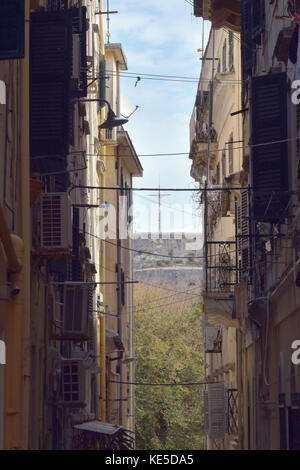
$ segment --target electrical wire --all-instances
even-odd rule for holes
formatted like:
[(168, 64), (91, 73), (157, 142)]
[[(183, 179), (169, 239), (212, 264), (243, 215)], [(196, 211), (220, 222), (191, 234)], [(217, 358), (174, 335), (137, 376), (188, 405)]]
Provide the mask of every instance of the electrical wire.
[(182, 382), (174, 383), (153, 383), (137, 382), (121, 381), (117, 381), (109, 380), (110, 383), (114, 383), (131, 385), (140, 386), (195, 386), (204, 385), (212, 383), (217, 383), (219, 382), (205, 381), (184, 383), (186, 382), (180, 383)]
[(162, 205), (160, 206), (165, 207), (173, 210), (179, 212), (186, 214), (192, 215), (192, 216), (196, 217), (197, 215), (197, 214), (173, 207), (163, 203), (159, 203), (158, 201), (153, 200), (148, 197), (143, 196), (139, 194), (136, 194), (137, 197), (141, 198), (150, 202), (151, 200), (154, 204), (158, 205)]
[[(110, 71), (106, 71), (105, 76), (99, 75), (98, 79), (104, 79), (108, 77), (114, 77), (129, 78), (136, 79), (137, 76), (144, 80), (168, 81), (173, 82), (196, 83), (209, 83), (211, 79), (204, 79), (192, 77), (187, 77), (173, 76), (153, 74), (149, 74), (137, 72), (117, 72), (112, 70)], [(231, 79), (225, 80), (221, 80), (217, 79), (216, 82), (223, 84), (230, 84), (230, 85), (242, 83), (245, 81), (243, 80)]]
[[(232, 150), (248, 149), (261, 147), (296, 141), (300, 140), (300, 136), (296, 137), (290, 138), (274, 141), (269, 141), (257, 144), (252, 144), (234, 147), (231, 147)], [(139, 157), (154, 157), (175, 156), (196, 155), (200, 155), (204, 152), (197, 151), (199, 152), (189, 152), (167, 153), (141, 154), (136, 155)], [(85, 156), (96, 156), (100, 157), (111, 156), (118, 158), (128, 157), (132, 158), (132, 155), (124, 155), (118, 156), (114, 154), (106, 154), (108, 155), (102, 154), (98, 155), (92, 154), (88, 154)], [(213, 149), (213, 153), (227, 151), (228, 149), (227, 147), (221, 148)]]

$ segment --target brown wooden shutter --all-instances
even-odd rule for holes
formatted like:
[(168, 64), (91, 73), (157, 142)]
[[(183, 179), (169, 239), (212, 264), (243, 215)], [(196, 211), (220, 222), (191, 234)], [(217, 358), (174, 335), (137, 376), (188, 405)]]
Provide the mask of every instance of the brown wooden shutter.
[[(252, 78), (252, 137), (253, 145), (268, 143), (276, 141), (285, 141), (281, 143), (257, 146), (252, 148), (252, 184), (254, 192), (253, 210), (254, 216), (260, 220), (278, 220), (280, 210), (284, 204), (284, 197), (280, 198), (279, 191), (288, 191), (288, 148), (286, 140), (287, 138), (287, 96), (286, 73), (279, 73)], [(270, 203), (270, 196), (273, 191), (277, 194)], [(264, 196), (255, 195), (255, 192), (265, 192)]]
[(69, 10), (62, 10), (54, 12), (35, 12), (31, 14), (30, 55), (30, 123), (31, 132), (30, 139), (30, 145), (31, 157), (44, 156), (53, 156), (32, 161), (34, 171), (49, 172), (65, 168), (65, 157), (68, 151), (69, 129), (69, 110), (72, 52), (72, 17)]

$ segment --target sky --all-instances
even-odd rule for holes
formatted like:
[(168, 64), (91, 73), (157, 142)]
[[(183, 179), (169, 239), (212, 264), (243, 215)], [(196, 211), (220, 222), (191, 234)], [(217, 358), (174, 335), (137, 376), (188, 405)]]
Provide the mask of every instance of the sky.
[[(118, 10), (117, 14), (110, 15), (110, 43), (121, 43), (128, 61), (128, 72), (136, 73), (136, 77), (121, 78), (121, 93), (127, 97), (134, 108), (137, 104), (140, 108), (131, 116), (128, 123), (124, 127), (128, 132), (138, 155), (147, 154), (187, 152), (184, 156), (152, 157), (140, 157), (144, 172), (143, 178), (135, 178), (134, 186), (157, 188), (160, 183), (160, 187), (191, 188), (196, 186), (190, 175), (191, 161), (188, 157), (189, 147), (189, 123), (193, 108), (197, 89), (197, 81), (190, 83), (184, 82), (147, 80), (142, 78), (136, 85), (136, 78), (140, 74), (174, 75), (174, 76), (199, 78), (201, 67), (201, 54), (198, 50), (202, 45), (202, 19), (193, 17), (191, 5), (185, 0), (109, 0), (109, 11)], [(196, 214), (196, 206), (191, 197), (191, 193), (174, 192), (169, 196), (162, 198), (162, 231), (191, 231), (199, 230), (200, 216)], [(149, 197), (153, 192), (139, 192), (135, 197), (135, 231), (158, 231), (158, 206), (148, 201), (158, 201), (155, 197)], [(170, 217), (168, 207), (176, 203), (176, 209)], [(205, 28), (205, 36), (207, 41), (209, 25), (206, 21)], [(106, 10), (106, 0), (104, 0), (104, 9)], [(106, 25), (106, 15), (104, 21)]]

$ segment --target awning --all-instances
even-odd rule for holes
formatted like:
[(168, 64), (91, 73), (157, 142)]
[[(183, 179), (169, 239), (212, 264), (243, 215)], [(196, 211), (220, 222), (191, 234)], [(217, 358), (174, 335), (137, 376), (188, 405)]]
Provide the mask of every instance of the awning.
[(78, 425), (74, 425), (73, 428), (76, 429), (83, 431), (93, 432), (95, 433), (109, 435), (113, 435), (123, 428), (120, 426), (107, 423), (98, 421), (91, 421), (89, 422), (83, 423)]
[(133, 450), (134, 444), (134, 433), (118, 425), (95, 420), (75, 425), (73, 425), (72, 448), (74, 450), (129, 450)]
[(207, 316), (209, 323), (214, 324), (222, 324), (228, 327), (238, 327), (238, 320), (235, 318), (233, 318), (234, 298), (231, 293), (221, 292), (203, 292), (204, 312)]

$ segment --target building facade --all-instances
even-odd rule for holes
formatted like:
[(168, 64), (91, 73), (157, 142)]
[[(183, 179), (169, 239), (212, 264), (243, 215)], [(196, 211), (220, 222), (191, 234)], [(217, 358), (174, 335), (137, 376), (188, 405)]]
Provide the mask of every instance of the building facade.
[(299, 387), (300, 376), (297, 355), (293, 355), (300, 336), (299, 325), (299, 250), (298, 149), (299, 130), (298, 119), (297, 79), (298, 49), (298, 22), (299, 2), (233, 1), (223, 3), (203, 0), (194, 2), (196, 15), (212, 21), (213, 26), (220, 28), (232, 28), (236, 33), (241, 32), (242, 88), (240, 105), (236, 110), (242, 118), (242, 165), (244, 174), (240, 184), (240, 203), (236, 204), (237, 250), (236, 254), (238, 273), (232, 298), (227, 305), (228, 313), (238, 321), (237, 340), (237, 379), (239, 416), (238, 421), (239, 449), (299, 449), (300, 428)]
[[(196, 100), (190, 124), (191, 144), (190, 157), (192, 161), (191, 175), (199, 184), (200, 202), (204, 203), (204, 233), (205, 277), (203, 285), (204, 312), (203, 325), (206, 381), (213, 382), (207, 386), (205, 393), (205, 431), (207, 438), (207, 449), (234, 449), (237, 445), (238, 431), (237, 406), (238, 402), (237, 379), (237, 320), (223, 307), (231, 297), (237, 272), (235, 254), (236, 240), (235, 207), (239, 198), (239, 192), (229, 189), (234, 186), (239, 186), (242, 175), (242, 150), (233, 148), (242, 138), (242, 127), (240, 115), (230, 115), (240, 108), (241, 90), (241, 66), (239, 36), (230, 29), (223, 28), (216, 30), (211, 29), (207, 46), (202, 59), (202, 67)], [(200, 189), (210, 189), (205, 192)]]
[[(110, 256), (103, 222), (108, 204), (117, 206), (119, 189), (112, 191), (114, 198), (110, 201), (105, 189), (106, 184), (123, 186), (130, 195), (133, 177), (142, 175), (142, 168), (128, 134), (121, 126), (102, 130), (101, 125), (108, 122), (110, 106), (118, 113), (113, 100), (119, 100), (120, 87), (114, 83), (110, 70), (106, 73), (106, 56), (102, 15), (102, 1), (22, 1), (16, 0), (1, 7), (1, 28), (18, 27), (19, 36), (1, 46), (0, 57), (1, 168), (0, 225), (0, 340), (6, 351), (5, 364), (0, 364), (0, 449), (51, 449), (110, 448), (114, 446), (134, 445), (134, 422), (133, 391), (119, 380), (133, 382), (134, 369), (131, 250), (119, 254), (121, 245), (119, 234), (112, 236), (116, 255)], [(130, 242), (125, 239), (125, 245), (130, 249)], [(12, 31), (7, 31), (7, 37), (11, 38)], [(122, 309), (129, 314), (122, 317)], [(124, 150), (127, 158), (121, 157)], [(114, 94), (106, 93), (109, 88)]]

